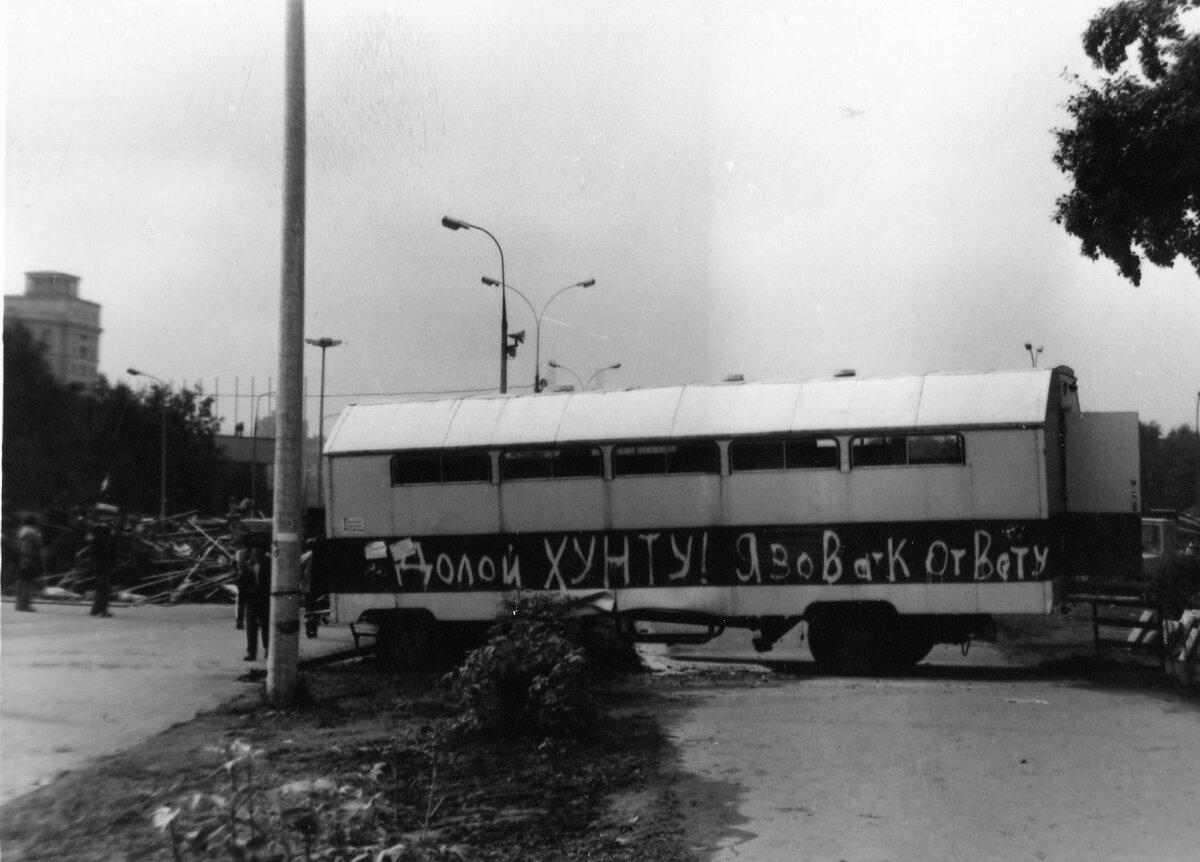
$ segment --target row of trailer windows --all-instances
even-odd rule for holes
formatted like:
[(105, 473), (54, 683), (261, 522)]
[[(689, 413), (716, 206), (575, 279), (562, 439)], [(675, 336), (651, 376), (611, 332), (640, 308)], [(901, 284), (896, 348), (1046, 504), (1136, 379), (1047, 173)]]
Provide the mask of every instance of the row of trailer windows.
[[(731, 473), (803, 470), (839, 470), (841, 462), (840, 443), (835, 437), (812, 438), (757, 438), (732, 440), (729, 445), (729, 469)], [(613, 477), (660, 475), (719, 475), (721, 471), (720, 449), (715, 441), (624, 444), (612, 446), (611, 463)], [(850, 469), (877, 466), (963, 465), (966, 451), (961, 434), (911, 434), (851, 438), (849, 442)], [(566, 446), (551, 448), (505, 450), (499, 454), (500, 482), (570, 478), (604, 478), (603, 449), (595, 446)], [(492, 458), (485, 450), (397, 453), (390, 461), (392, 485), (487, 483), (492, 482)]]

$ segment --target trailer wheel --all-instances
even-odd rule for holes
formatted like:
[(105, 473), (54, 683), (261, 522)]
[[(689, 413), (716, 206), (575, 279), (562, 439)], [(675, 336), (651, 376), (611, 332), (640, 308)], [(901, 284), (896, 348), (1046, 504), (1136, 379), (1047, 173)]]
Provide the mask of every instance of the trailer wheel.
[(874, 674), (888, 671), (896, 665), (897, 621), (895, 611), (888, 605), (864, 603), (860, 606), (831, 609), (820, 612), (808, 622), (808, 638), (810, 650), (819, 671), (846, 674)]
[(380, 629), (377, 637), (376, 650), (381, 662), (388, 668), (399, 671), (426, 671), (435, 665), (438, 652), (438, 623), (431, 613), (423, 610), (388, 614), (379, 623)]
[(902, 624), (898, 627), (893, 654), (894, 666), (898, 669), (909, 668), (915, 666), (928, 656), (935, 644), (933, 636), (921, 627), (913, 625)]
[(839, 633), (835, 622), (830, 618), (817, 618), (807, 622), (807, 639), (810, 652), (819, 670), (826, 671), (833, 671), (835, 659), (838, 648), (838, 637)]
[(447, 667), (459, 666), (470, 652), (486, 644), (491, 623), (437, 623), (438, 639), (436, 660)]

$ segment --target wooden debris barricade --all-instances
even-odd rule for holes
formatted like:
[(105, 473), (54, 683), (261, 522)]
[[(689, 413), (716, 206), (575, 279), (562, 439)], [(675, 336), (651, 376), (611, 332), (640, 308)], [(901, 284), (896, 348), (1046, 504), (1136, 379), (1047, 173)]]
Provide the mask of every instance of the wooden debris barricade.
[(194, 511), (175, 516), (163, 521), (147, 518), (115, 517), (106, 512), (90, 512), (67, 525), (56, 524), (56, 533), (65, 536), (69, 533), (75, 547), (66, 570), (43, 575), (40, 585), (47, 598), (62, 597), (81, 598), (92, 589), (92, 571), (88, 541), (92, 530), (101, 523), (113, 524), (116, 560), (111, 579), (112, 596), (138, 604), (170, 604), (194, 601), (236, 601), (236, 553), (239, 542), (247, 532), (270, 531), (270, 520), (232, 518), (202, 519)]

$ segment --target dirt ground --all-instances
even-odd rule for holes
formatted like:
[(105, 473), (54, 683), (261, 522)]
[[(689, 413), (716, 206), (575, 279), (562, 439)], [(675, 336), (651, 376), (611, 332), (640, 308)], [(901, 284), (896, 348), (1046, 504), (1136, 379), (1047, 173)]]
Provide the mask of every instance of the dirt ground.
[[(263, 704), (257, 685), (221, 709), (176, 726), (142, 744), (91, 764), (0, 808), (0, 849), (6, 862), (18, 860), (164, 860), (199, 857), (191, 852), (176, 858), (168, 835), (154, 827), (152, 814), (164, 805), (183, 809), (174, 825), (183, 831), (200, 821), (187, 802), (198, 793), (220, 793), (230, 800), (229, 746), (242, 741), (255, 751), (253, 787), (266, 792), (261, 811), (282, 799), (278, 792), (299, 782), (324, 782), (325, 796), (342, 807), (340, 816), (298, 816), (294, 804), (288, 817), (293, 838), (307, 832), (342, 848), (313, 858), (354, 860), (353, 846), (385, 847), (402, 843), (415, 855), (395, 855), (393, 859), (683, 861), (697, 858), (696, 811), (681, 812), (681, 797), (705, 798), (680, 784), (686, 777), (661, 719), (678, 704), (680, 688), (786, 686), (786, 675), (764, 674), (762, 667), (721, 665), (680, 674), (632, 674), (609, 682), (603, 696), (609, 712), (588, 738), (571, 741), (448, 741), (441, 732), (453, 716), (446, 691), (435, 676), (391, 676), (369, 664), (348, 663), (307, 671), (308, 700), (292, 710), (275, 710)], [(1049, 625), (1046, 619), (1012, 623), (1014, 629), (1000, 633), (1019, 662), (1095, 673), (1087, 618), (1081, 612), (1071, 626)], [(717, 810), (731, 798), (711, 788), (712, 823), (737, 823)], [(204, 858), (232, 858), (220, 847)], [(343, 812), (356, 804), (362, 813), (348, 819)]]
[[(177, 825), (186, 825), (190, 794), (217, 791), (229, 796), (228, 745), (239, 740), (256, 750), (254, 786), (269, 791), (299, 781), (329, 779), (339, 799), (374, 799), (373, 809), (357, 820), (362, 834), (340, 836), (346, 854), (319, 858), (354, 858), (348, 847), (406, 842), (426, 849), (430, 855), (403, 858), (487, 860), (685, 860), (679, 818), (671, 788), (670, 750), (653, 715), (654, 687), (651, 675), (635, 675), (614, 683), (606, 694), (610, 714), (589, 738), (575, 741), (443, 741), (439, 733), (453, 715), (437, 677), (390, 676), (364, 663), (308, 671), (309, 704), (280, 711), (264, 706), (257, 691), (115, 755), (69, 774), (0, 808), (0, 845), (5, 860), (168, 860), (174, 858), (170, 839), (150, 821), (156, 808), (185, 804)], [(231, 858), (222, 849), (205, 858)], [(316, 827), (328, 832), (331, 822)]]

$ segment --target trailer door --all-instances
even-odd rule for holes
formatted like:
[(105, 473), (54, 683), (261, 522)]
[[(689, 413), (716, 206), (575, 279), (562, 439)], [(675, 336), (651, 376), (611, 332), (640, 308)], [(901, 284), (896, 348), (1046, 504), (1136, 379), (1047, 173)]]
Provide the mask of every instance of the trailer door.
[(1140, 480), (1138, 414), (1133, 412), (1107, 413), (1066, 413), (1065, 457), (1068, 511), (1080, 513), (1140, 513)]
[(1141, 501), (1138, 415), (1133, 412), (1069, 413), (1065, 415), (1065, 462), (1067, 497), (1063, 536), (1064, 569), (1069, 575), (1087, 582), (1134, 579), (1141, 575), (1140, 530)]

